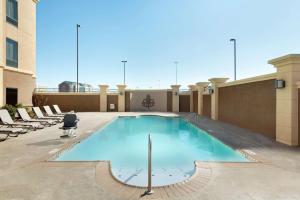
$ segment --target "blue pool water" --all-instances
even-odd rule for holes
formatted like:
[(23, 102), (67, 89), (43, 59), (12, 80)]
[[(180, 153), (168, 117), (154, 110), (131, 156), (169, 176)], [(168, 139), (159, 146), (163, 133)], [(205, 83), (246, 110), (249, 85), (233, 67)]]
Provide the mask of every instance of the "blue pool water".
[(181, 118), (153, 116), (139, 116), (137, 117), (122, 117), (118, 118), (102, 129), (94, 133), (89, 137), (76, 145), (71, 149), (61, 154), (56, 160), (59, 161), (83, 161), (110, 160), (112, 165), (112, 174), (119, 180), (130, 185), (143, 186), (147, 186), (147, 166), (148, 134), (151, 133), (153, 145), (153, 186), (159, 186), (166, 185), (182, 181), (189, 178), (194, 174), (195, 168), (194, 161), (215, 161), (238, 162), (249, 162), (243, 155), (232, 149), (197, 127)]

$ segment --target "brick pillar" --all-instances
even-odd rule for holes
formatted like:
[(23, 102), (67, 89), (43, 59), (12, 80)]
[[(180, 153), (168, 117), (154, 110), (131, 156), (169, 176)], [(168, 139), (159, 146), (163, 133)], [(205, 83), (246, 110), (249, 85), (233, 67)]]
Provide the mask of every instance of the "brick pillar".
[(194, 105), (193, 100), (193, 92), (196, 88), (196, 86), (194, 85), (189, 85), (188, 88), (189, 86), (190, 98), (190, 112), (193, 112), (193, 103)]
[(199, 115), (203, 115), (203, 98), (204, 88), (208, 86), (211, 83), (209, 82), (200, 82), (196, 83), (196, 85), (198, 93), (198, 113)]
[(283, 143), (293, 146), (299, 145), (299, 141), (298, 139), (299, 135), (298, 130), (298, 93), (297, 82), (300, 81), (300, 54), (293, 54), (281, 57), (269, 61), (268, 63), (274, 65), (277, 69), (277, 80), (285, 80), (285, 87), (281, 89), (276, 89), (276, 140)]
[(107, 85), (99, 85), (100, 91), (100, 112), (107, 112), (107, 90), (109, 86)]
[(4, 74), (3, 70), (4, 71), (2, 66), (0, 66), (0, 107), (4, 105), (4, 91), (3, 78)]
[(228, 79), (229, 78), (213, 78), (208, 80), (212, 83), (213, 93), (211, 95), (211, 118), (215, 120), (218, 120), (218, 95), (219, 97), (218, 90), (218, 86), (221, 84), (225, 83)]
[(118, 112), (125, 112), (125, 88), (128, 86), (124, 85), (117, 85), (118, 89)]
[(171, 85), (172, 91), (172, 112), (179, 112), (179, 91), (180, 85)]

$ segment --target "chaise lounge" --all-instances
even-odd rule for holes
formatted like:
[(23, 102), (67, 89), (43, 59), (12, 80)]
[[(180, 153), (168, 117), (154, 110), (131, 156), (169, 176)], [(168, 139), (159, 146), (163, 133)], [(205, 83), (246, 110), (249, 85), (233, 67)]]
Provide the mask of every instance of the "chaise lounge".
[(62, 118), (60, 117), (48, 117), (50, 116), (45, 117), (42, 112), (40, 108), (38, 107), (33, 107), (33, 110), (36, 115), (38, 119), (49, 120), (54, 120), (56, 122), (60, 123), (62, 122)]
[(32, 119), (27, 112), (25, 108), (18, 108), (17, 110), (20, 116), (24, 122), (38, 122), (45, 126), (49, 126), (57, 124), (56, 123), (54, 120), (48, 119), (50, 120), (46, 119)]
[(51, 109), (50, 106), (43, 106), (44, 109), (47, 115), (47, 116), (52, 117), (56, 117), (63, 118), (64, 116), (65, 115), (58, 114), (54, 114)]
[(0, 112), (0, 116), (2, 123), (8, 126), (9, 127), (19, 127), (34, 130), (41, 129), (45, 127), (39, 123), (30, 123), (14, 122), (6, 109), (1, 109)]

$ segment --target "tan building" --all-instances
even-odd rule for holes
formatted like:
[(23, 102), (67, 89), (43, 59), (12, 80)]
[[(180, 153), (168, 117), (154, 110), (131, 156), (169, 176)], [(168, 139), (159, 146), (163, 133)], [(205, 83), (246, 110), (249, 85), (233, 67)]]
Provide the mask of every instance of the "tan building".
[(35, 87), (36, 71), (36, 4), (38, 0), (0, 0), (0, 105), (21, 103), (24, 105), (32, 105), (32, 94)]

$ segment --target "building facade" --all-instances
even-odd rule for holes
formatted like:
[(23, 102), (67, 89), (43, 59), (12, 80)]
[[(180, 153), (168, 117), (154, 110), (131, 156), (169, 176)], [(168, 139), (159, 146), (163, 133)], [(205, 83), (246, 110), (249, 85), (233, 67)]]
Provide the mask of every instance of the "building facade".
[(36, 72), (36, 5), (38, 0), (0, 0), (0, 105), (21, 103), (24, 105), (32, 105), (32, 94), (35, 88)]
[[(77, 90), (77, 84), (78, 83), (69, 81), (65, 81), (61, 83), (58, 86), (59, 92), (76, 92)], [(91, 85), (82, 83), (79, 83), (79, 92), (91, 92), (93, 89)]]

